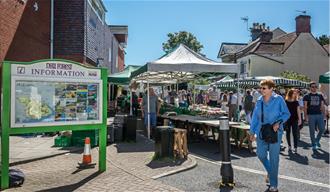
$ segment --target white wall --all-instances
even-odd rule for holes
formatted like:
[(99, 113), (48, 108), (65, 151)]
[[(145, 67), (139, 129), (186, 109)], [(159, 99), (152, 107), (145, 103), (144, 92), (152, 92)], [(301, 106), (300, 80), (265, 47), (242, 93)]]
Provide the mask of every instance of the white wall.
[[(248, 76), (279, 76), (282, 71), (288, 70), (296, 72), (302, 74), (306, 75), (314, 81), (318, 82), (319, 75), (323, 74), (328, 71), (330, 71), (330, 67), (329, 58), (328, 54), (314, 38), (310, 33), (301, 33), (289, 48), (285, 52), (281, 57), (271, 57), (283, 62), (284, 64), (262, 57), (252, 54), (238, 59), (237, 63), (240, 63), (242, 61), (247, 63)], [(328, 103), (330, 103), (330, 95), (329, 91), (330, 89), (329, 85), (323, 84), (322, 89), (323, 93), (327, 94), (328, 99)], [(249, 62), (249, 58), (250, 60), (250, 65)]]
[[(244, 57), (243, 57), (238, 60), (238, 63), (243, 60), (243, 61), (247, 63), (247, 67), (246, 69), (248, 73), (249, 76), (279, 76), (279, 75), (283, 70), (283, 64), (280, 63), (257, 55), (249, 55)], [(281, 60), (281, 58), (277, 57), (276, 56), (276, 60)], [(248, 61), (250, 58), (250, 64), (249, 61)]]
[[(285, 64), (284, 66), (284, 70), (289, 70), (294, 71), (298, 73), (304, 74), (311, 78), (313, 82), (314, 81), (318, 82), (319, 78), (319, 75), (323, 74), (330, 70), (329, 58), (328, 54), (314, 38), (310, 33), (301, 33), (293, 43), (286, 51), (283, 56), (283, 60)], [(326, 85), (324, 91), (328, 96), (329, 100), (329, 85)]]

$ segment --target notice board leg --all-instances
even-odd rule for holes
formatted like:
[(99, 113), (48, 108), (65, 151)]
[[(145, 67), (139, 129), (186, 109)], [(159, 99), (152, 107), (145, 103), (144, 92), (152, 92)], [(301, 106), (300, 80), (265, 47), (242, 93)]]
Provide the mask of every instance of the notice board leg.
[(100, 137), (99, 142), (99, 171), (103, 172), (106, 171), (106, 143), (107, 139), (106, 130), (107, 132), (106, 127), (99, 130), (99, 139)]
[(6, 131), (3, 130), (1, 138), (1, 165), (2, 163), (1, 170), (1, 189), (7, 189), (9, 186), (9, 135), (8, 130)]

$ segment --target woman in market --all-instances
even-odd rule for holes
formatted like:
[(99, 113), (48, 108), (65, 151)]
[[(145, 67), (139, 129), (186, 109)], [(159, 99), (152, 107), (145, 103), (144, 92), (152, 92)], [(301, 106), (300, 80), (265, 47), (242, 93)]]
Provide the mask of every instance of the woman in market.
[(252, 120), (250, 127), (250, 141), (257, 141), (257, 155), (267, 172), (266, 182), (270, 183), (268, 191), (273, 192), (277, 192), (278, 182), (279, 157), (280, 151), (280, 146), (281, 140), (283, 133), (283, 124), (290, 118), (290, 113), (283, 98), (279, 95), (274, 93), (273, 91), (275, 84), (271, 79), (267, 79), (260, 82), (262, 96), (257, 101), (256, 106), (253, 113)]
[(192, 91), (190, 90), (188, 90), (187, 95), (187, 105), (189, 106), (193, 103), (192, 100), (193, 102), (193, 98)]
[(297, 153), (298, 136), (299, 130), (298, 125), (301, 125), (302, 122), (301, 117), (301, 113), (299, 103), (297, 99), (297, 91), (294, 89), (290, 89), (287, 94), (286, 97), (286, 104), (288, 108), (291, 115), (289, 119), (286, 123), (286, 137), (288, 145), (288, 149), (290, 153), (292, 151), (291, 144), (291, 133), (292, 131), (294, 147), (294, 152)]
[(198, 104), (204, 104), (203, 90), (200, 90), (199, 94), (197, 95), (196, 102)]
[(228, 102), (227, 95), (224, 94), (222, 97), (221, 106), (221, 110), (225, 111), (227, 115), (229, 111)]

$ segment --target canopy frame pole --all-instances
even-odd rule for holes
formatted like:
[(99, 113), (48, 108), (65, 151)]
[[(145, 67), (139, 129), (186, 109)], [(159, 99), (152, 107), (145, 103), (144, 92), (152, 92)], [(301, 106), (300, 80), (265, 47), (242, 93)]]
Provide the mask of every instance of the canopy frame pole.
[(195, 91), (196, 93), (195, 86), (195, 82), (193, 81), (191, 81), (192, 88), (191, 89), (191, 97), (193, 101), (192, 100), (192, 104), (195, 104)]
[(240, 113), (239, 106), (240, 92), (240, 87), (239, 85), (240, 81), (239, 83), (240, 73), (240, 67), (239, 70), (237, 74), (237, 108), (236, 112), (237, 122), (241, 121), (240, 120)]
[(114, 90), (115, 92), (115, 87), (113, 83), (111, 86), (112, 92), (111, 97), (112, 95), (112, 100), (115, 100), (115, 95)]
[(147, 75), (147, 108), (148, 106), (147, 115), (148, 115), (147, 118), (148, 122), (147, 120), (148, 123), (147, 124), (147, 129), (148, 139), (150, 139), (150, 98), (149, 83), (149, 78)]
[(133, 100), (132, 97), (133, 96), (132, 92), (133, 88), (132, 90), (132, 86), (131, 82), (129, 86), (130, 88), (130, 116), (134, 115), (133, 114), (132, 105)]
[(111, 89), (112, 83), (108, 83), (108, 93), (109, 91), (108, 98), (108, 105), (110, 103), (111, 99)]

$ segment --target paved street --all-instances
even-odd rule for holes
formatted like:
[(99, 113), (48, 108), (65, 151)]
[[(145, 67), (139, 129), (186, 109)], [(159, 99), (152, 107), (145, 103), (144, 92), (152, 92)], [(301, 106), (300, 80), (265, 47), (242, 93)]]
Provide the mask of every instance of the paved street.
[(54, 143), (54, 138), (56, 137), (44, 137), (43, 138), (41, 134), (37, 135), (25, 136), (14, 136), (10, 138), (10, 163), (15, 164), (15, 163), (25, 161), (29, 161), (33, 159), (39, 159), (45, 157), (49, 157), (67, 153), (71, 151), (75, 151), (80, 149), (72, 147), (63, 148), (59, 147), (53, 147)]
[[(14, 165), (11, 168), (17, 168), (23, 171), (26, 176), (26, 181), (22, 187), (5, 190), (8, 191), (89, 191), (112, 191), (116, 192), (121, 191), (180, 191), (180, 190), (167, 184), (151, 179), (163, 174), (172, 173), (177, 170), (186, 169), (194, 165), (194, 160), (189, 158), (186, 162), (160, 161), (152, 160), (154, 149), (154, 143), (143, 137), (138, 135), (136, 143), (121, 143), (109, 145), (107, 149), (107, 171), (103, 173), (98, 173), (97, 168), (82, 170), (77, 169), (77, 164), (82, 158), (82, 148), (72, 148), (71, 151), (51, 147), (53, 144), (53, 137), (11, 137), (11, 161)], [(94, 148), (92, 151), (93, 162), (98, 162), (98, 149)], [(36, 156), (36, 148), (41, 151), (40, 155)], [(19, 151), (26, 152), (19, 155)], [(35, 147), (38, 142), (40, 147)], [(24, 149), (21, 149), (24, 144)]]
[[(282, 191), (304, 191), (308, 192), (313, 191), (329, 191), (330, 187), (329, 182), (329, 138), (323, 137), (321, 141), (322, 149), (314, 154), (309, 146), (309, 138), (308, 127), (304, 127), (301, 136), (301, 140), (298, 154), (288, 154), (287, 148), (281, 153), (279, 189)], [(198, 157), (198, 166), (192, 170), (174, 175), (159, 179), (161, 181), (176, 187), (185, 191), (219, 191), (216, 184), (220, 179), (220, 165), (219, 163), (220, 155), (217, 151), (217, 144), (213, 143), (194, 143), (189, 146), (190, 152)], [(266, 190), (266, 186), (264, 182), (264, 171), (262, 166), (255, 154), (250, 154), (247, 149), (239, 151), (233, 146), (232, 161), (234, 171), (236, 186), (233, 191), (259, 191)]]
[[(312, 147), (308, 126), (304, 126), (299, 136), (298, 150), (289, 150), (285, 132), (282, 139), (280, 155), (268, 162), (263, 161), (271, 177), (272, 186), (266, 186), (267, 174), (256, 154), (256, 142), (251, 141), (249, 132), (258, 127), (264, 140), (279, 141), (271, 146), (259, 142), (258, 155), (263, 160), (264, 150), (279, 151), (280, 140), (272, 129), (277, 130), (284, 123), (293, 131), (297, 146), (297, 126), (305, 118), (317, 133), (330, 118), (330, 19), (330, 0), (285, 0), (237, 0), (86, 0), (0, 0), (0, 191), (78, 192), (165, 192), (169, 191), (208, 192), (224, 191), (245, 192), (275, 191), (286, 192), (330, 192), (330, 135), (323, 135), (321, 140), (312, 138)], [(224, 165), (232, 165), (235, 183), (225, 183), (230, 186), (219, 188), (227, 181)], [(274, 175), (278, 173), (278, 186), (274, 186)]]

